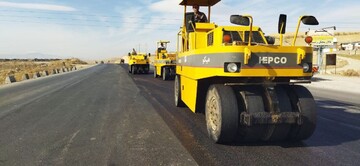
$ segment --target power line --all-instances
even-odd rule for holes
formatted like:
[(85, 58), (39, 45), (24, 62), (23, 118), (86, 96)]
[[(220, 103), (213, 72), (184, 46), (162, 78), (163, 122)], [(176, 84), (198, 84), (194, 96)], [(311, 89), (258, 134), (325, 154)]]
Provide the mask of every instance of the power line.
[[(130, 25), (125, 26), (127, 27), (131, 27), (131, 23), (136, 23), (138, 26), (134, 26), (133, 27), (139, 28), (138, 25), (139, 26), (149, 25), (162, 25), (181, 26), (181, 24), (177, 24), (158, 22), (160, 23), (154, 22), (149, 22), (151, 23), (146, 22), (136, 21), (137, 22), (125, 21), (115, 21), (111, 20), (111, 21), (107, 20), (101, 21), (103, 20), (88, 19), (66, 18), (45, 17), (41, 16), (35, 16), (13, 15), (8, 15), (0, 14), (0, 16), (16, 18), (34, 18), (38, 19), (55, 20), (55, 21), (60, 20), (81, 21), (90, 22), (107, 23), (111, 24), (124, 23), (130, 23)], [(117, 26), (111, 25), (113, 26), (107, 25), (89, 24), (85, 24), (63, 23), (53, 23), (36, 21), (14, 20), (0, 20), (1, 21), (5, 22), (26, 23), (47, 24), (65, 25), (70, 26), (79, 26), (100, 27), (107, 27), (118, 28), (122, 28), (124, 27)], [(347, 29), (355, 29), (360, 27), (358, 26), (337, 26), (338, 28)], [(141, 27), (143, 29), (150, 29), (169, 30), (173, 30), (173, 29), (161, 28)], [(360, 24), (360, 23), (352, 22), (340, 22), (346, 25), (352, 24), (353, 25)], [(265, 28), (274, 27), (272, 26), (261, 26), (259, 27)], [(217, 22), (228, 22), (226, 21), (220, 20)], [(330, 22), (321, 22), (327, 24), (332, 23)], [(300, 28), (303, 29), (308, 28), (303, 26)], [(290, 26), (286, 28), (295, 28), (297, 27), (293, 27)], [(38, 12), (41, 13), (49, 13), (47, 12)], [(157, 19), (161, 21), (161, 18)], [(5, 10), (0, 10), (0, 11), (4, 11)], [(91, 15), (94, 16), (98, 16), (96, 15)], [(178, 29), (179, 28), (174, 28), (174, 29)], [(178, 19), (173, 19), (176, 20)], [(348, 24), (345, 23), (350, 23)]]
[[(13, 10), (0, 10), (0, 12), (6, 12), (23, 13), (33, 13), (57, 15), (61, 15), (78, 16), (85, 16), (98, 17), (115, 18), (132, 18), (145, 19), (149, 19), (152, 17), (146, 17), (128, 16), (110, 15), (108, 15), (99, 14), (99, 15), (94, 14), (76, 13), (65, 13), (63, 12), (59, 13), (53, 12), (35, 11), (31, 11)], [(183, 19), (179, 18), (174, 18), (158, 17), (159, 20), (176, 20), (180, 21)]]
[[(179, 28), (158, 28), (144, 27), (140, 24), (137, 26), (133, 26), (129, 25), (124, 27), (118, 26), (103, 25), (95, 24), (83, 24), (65, 23), (56, 23), (42, 22), (36, 21), (18, 20), (1, 20), (0, 18), (0, 22), (4, 22), (21, 23), (26, 23), (43, 24), (56, 25), (75, 26), (93, 27), (104, 28), (122, 28), (145, 29), (164, 30), (179, 30)], [(346, 26), (337, 26), (337, 28), (346, 29), (353, 29), (360, 28), (360, 27), (356, 27), (350, 26), (352, 27)], [(267, 28), (272, 27), (274, 26), (260, 26), (263, 28)], [(307, 27), (302, 27), (299, 29), (307, 29)], [(297, 28), (295, 27), (286, 27), (289, 28)], [(143, 27), (138, 27), (141, 26)]]
[[(32, 13), (58, 15), (78, 16), (87, 16), (96, 17), (115, 18), (132, 18), (145, 19), (147, 20), (154, 17), (146, 17), (130, 16), (109, 15), (101, 14), (98, 15), (96, 14), (75, 13), (68, 13), (53, 11), (54, 12), (36, 11), (17, 10), (0, 10), (0, 13), (3, 12), (25, 13)], [(348, 21), (338, 21), (334, 22), (326, 21), (322, 21), (319, 23), (334, 24), (360, 24), (360, 22)], [(182, 18), (176, 18), (160, 17), (156, 17), (155, 18), (159, 20), (173, 20), (182, 21)], [(221, 22), (228, 22), (226, 21), (218, 21)], [(290, 24), (290, 22), (287, 23)]]
[[(123, 27), (117, 26), (101, 25), (89, 24), (82, 24), (64, 23), (53, 23), (39, 22), (33, 21), (15, 20), (0, 20), (0, 22), (4, 22), (21, 23), (26, 23), (43, 24), (59, 25), (72, 26), (79, 26), (90, 27), (107, 28), (123, 28), (140, 29), (146, 29), (163, 30), (175, 30), (175, 27), (174, 29), (166, 28), (160, 28), (142, 27), (138, 27), (142, 25), (136, 26), (127, 26)], [(176, 30), (178, 30), (177, 28)]]
[(67, 18), (57, 18), (51, 17), (35, 16), (31, 16), (13, 15), (1, 15), (0, 13), (0, 16), (16, 18), (34, 18), (38, 19), (55, 20), (62, 20), (79, 21), (93, 22), (106, 23), (137, 23), (148, 24), (165, 25), (178, 25), (180, 24), (175, 24), (160, 22), (149, 22), (151, 23), (135, 21), (134, 22), (128, 21), (117, 21), (101, 20), (85, 19)]

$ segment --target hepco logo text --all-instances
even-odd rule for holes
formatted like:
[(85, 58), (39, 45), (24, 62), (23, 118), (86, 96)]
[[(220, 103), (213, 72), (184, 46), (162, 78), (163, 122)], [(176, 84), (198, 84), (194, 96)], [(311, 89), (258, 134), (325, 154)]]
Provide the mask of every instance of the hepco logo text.
[(259, 57), (259, 64), (286, 64), (287, 62), (287, 58), (285, 57)]

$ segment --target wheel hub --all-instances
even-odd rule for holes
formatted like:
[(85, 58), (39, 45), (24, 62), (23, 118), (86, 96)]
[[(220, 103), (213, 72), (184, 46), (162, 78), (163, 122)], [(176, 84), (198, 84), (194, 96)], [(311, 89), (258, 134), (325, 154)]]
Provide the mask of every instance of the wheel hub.
[(219, 120), (218, 103), (216, 99), (214, 98), (216, 97), (212, 97), (210, 100), (209, 104), (208, 104), (207, 108), (209, 111), (209, 123), (213, 131), (216, 131), (218, 129), (219, 125)]

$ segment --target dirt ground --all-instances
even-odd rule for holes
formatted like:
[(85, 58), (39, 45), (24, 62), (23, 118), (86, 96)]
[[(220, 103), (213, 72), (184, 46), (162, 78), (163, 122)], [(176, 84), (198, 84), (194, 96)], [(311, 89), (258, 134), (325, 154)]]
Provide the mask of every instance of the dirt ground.
[(7, 76), (14, 76), (16, 80), (17, 81), (21, 81), (24, 74), (28, 74), (30, 78), (31, 79), (35, 73), (39, 72), (40, 73), (46, 71), (50, 72), (54, 69), (68, 68), (87, 63), (80, 60), (79, 59), (73, 58), (74, 59), (69, 59), (52, 61), (48, 61), (20, 60), (14, 60), (2, 62), (0, 62), (0, 84), (4, 84), (5, 80)]
[[(360, 60), (353, 58), (346, 57), (339, 55), (341, 56), (337, 56), (337, 64), (335, 69), (335, 66), (326, 66), (326, 72), (324, 66), (322, 72), (324, 74), (332, 74), (346, 76), (355, 76), (360, 77)], [(352, 56), (360, 57), (360, 55), (354, 55)]]

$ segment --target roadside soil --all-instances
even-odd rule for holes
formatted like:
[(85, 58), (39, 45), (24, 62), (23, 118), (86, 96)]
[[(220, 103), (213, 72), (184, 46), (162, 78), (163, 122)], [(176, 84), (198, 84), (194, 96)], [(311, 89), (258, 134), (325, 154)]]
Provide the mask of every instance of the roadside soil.
[(55, 69), (67, 68), (71, 68), (75, 66), (78, 68), (80, 68), (77, 66), (86, 64), (86, 62), (84, 62), (78, 59), (72, 58), (74, 59), (69, 59), (53, 61), (46, 61), (46, 62), (30, 60), (25, 61), (23, 60), (14, 60), (2, 62), (0, 62), (0, 84), (4, 84), (5, 80), (7, 76), (14, 76), (16, 80), (17, 81), (21, 81), (24, 74), (28, 74), (30, 78), (31, 79), (35, 73), (39, 72), (41, 75), (41, 72), (48, 71), (50, 75), (54, 68)]
[(360, 60), (355, 59), (346, 57), (338, 56), (337, 57), (337, 65), (335, 69), (335, 66), (330, 66), (326, 67), (326, 72), (324, 67), (323, 66), (322, 73), (323, 74), (332, 74), (346, 76), (355, 76), (360, 77)]

